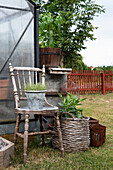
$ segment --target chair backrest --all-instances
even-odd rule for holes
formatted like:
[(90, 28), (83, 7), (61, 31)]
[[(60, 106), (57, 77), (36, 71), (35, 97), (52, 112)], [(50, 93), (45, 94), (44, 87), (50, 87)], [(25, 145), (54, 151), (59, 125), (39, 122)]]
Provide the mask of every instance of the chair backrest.
[[(9, 64), (9, 68), (12, 80), (13, 88), (14, 96), (15, 100), (16, 108), (19, 108), (20, 106), (20, 100), (24, 100), (26, 99), (25, 92), (24, 88), (26, 83), (33, 84), (37, 84), (39, 82), (38, 79), (38, 78), (41, 79), (41, 83), (44, 84), (45, 84), (45, 66), (43, 65), (42, 69), (38, 68), (28, 67), (13, 67), (10, 62)], [(39, 76), (40, 74), (41, 72), (41, 76)]]

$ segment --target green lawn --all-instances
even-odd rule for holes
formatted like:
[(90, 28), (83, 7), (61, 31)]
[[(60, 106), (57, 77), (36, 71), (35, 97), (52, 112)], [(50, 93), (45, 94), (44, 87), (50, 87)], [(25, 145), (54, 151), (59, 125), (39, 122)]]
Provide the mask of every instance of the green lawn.
[[(9, 169), (28, 169), (39, 170), (37, 169), (46, 170), (55, 170), (53, 169), (63, 170), (112, 170), (113, 168), (113, 93), (105, 95), (81, 95), (80, 98), (86, 97), (87, 99), (83, 102), (82, 106), (84, 115), (92, 117), (98, 119), (100, 123), (106, 126), (106, 141), (104, 145), (100, 147), (97, 148), (93, 147), (89, 147), (88, 151), (83, 152), (73, 153), (65, 153), (65, 157), (63, 158), (60, 157), (60, 151), (56, 150), (55, 150), (49, 145), (46, 147), (41, 148), (41, 145), (37, 144), (37, 141), (35, 137), (33, 138), (34, 139), (29, 141), (28, 152), (27, 162), (25, 166), (24, 167), (22, 163), (23, 159), (23, 151), (22, 140), (18, 140), (17, 150), (15, 154), (15, 157), (11, 162)], [(12, 141), (12, 136), (11, 135), (6, 137), (11, 139)]]

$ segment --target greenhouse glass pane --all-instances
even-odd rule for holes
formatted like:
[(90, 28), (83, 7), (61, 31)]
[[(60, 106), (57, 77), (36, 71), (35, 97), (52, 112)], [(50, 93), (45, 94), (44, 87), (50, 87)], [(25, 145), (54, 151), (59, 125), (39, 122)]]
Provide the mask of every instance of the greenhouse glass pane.
[(23, 9), (28, 7), (28, 4), (26, 0), (0, 0), (0, 4), (1, 6), (4, 5), (2, 6), (12, 7), (19, 8), (23, 8)]
[[(12, 88), (11, 78), (9, 72), (9, 65), (8, 67), (9, 62), (11, 62), (13, 66), (34, 66), (34, 23), (33, 12), (34, 10), (32, 5), (32, 7), (28, 4), (27, 0), (0, 0), (0, 52), (0, 71), (3, 70), (0, 73), (0, 120), (14, 119), (15, 118), (14, 111), (14, 101), (13, 97)], [(4, 79), (5, 81), (6, 79), (7, 85), (4, 86), (3, 81)], [(7, 93), (8, 94), (4, 95), (6, 91)]]

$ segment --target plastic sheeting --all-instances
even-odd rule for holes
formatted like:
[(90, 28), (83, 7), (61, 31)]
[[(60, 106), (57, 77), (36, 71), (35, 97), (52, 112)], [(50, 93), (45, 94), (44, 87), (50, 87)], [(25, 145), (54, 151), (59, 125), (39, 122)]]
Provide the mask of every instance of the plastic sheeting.
[(3, 120), (15, 119), (14, 108), (14, 103), (12, 87), (11, 79), (9, 71), (9, 62), (11, 62), (13, 66), (34, 66), (34, 29), (33, 6), (26, 0), (0, 0), (0, 121)]

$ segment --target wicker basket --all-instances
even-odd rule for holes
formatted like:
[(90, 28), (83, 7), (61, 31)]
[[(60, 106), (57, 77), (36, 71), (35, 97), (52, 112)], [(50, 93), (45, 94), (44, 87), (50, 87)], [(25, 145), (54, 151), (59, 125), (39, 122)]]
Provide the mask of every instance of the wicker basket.
[(96, 124), (96, 125), (90, 128), (90, 134), (91, 138), (90, 145), (95, 147), (102, 146), (105, 141), (106, 133), (106, 127), (102, 125), (98, 124)]
[[(63, 143), (64, 150), (67, 152), (74, 152), (87, 150), (90, 143), (90, 139), (89, 124), (88, 118), (79, 119), (67, 118), (62, 118), (60, 122), (61, 129), (62, 133)], [(58, 137), (59, 136), (55, 135), (54, 134), (52, 142), (53, 146), (53, 147), (58, 149), (60, 148), (59, 144)]]

